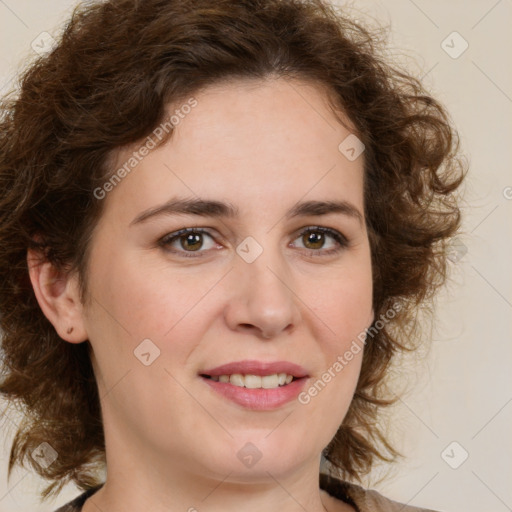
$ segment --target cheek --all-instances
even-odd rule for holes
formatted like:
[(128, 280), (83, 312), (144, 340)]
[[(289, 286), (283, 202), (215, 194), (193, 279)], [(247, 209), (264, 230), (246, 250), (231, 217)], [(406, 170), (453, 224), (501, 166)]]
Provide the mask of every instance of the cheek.
[(343, 421), (349, 408), (359, 378), (364, 348), (363, 336), (366, 328), (371, 324), (372, 289), (371, 280), (359, 279), (353, 281), (345, 279), (336, 286), (332, 282), (317, 301), (318, 306), (315, 311), (321, 320), (316, 322), (318, 328), (316, 332), (317, 348), (321, 350), (322, 367), (297, 398), (303, 409), (303, 413), (307, 419), (309, 431), (316, 433), (319, 445), (323, 447), (329, 443)]
[(324, 286), (314, 294), (310, 294), (309, 302), (315, 305), (314, 310), (318, 317), (326, 327), (331, 336), (326, 337), (332, 352), (341, 350), (369, 326), (373, 320), (372, 303), (372, 285), (371, 268), (368, 264), (353, 268), (350, 272), (341, 272), (336, 276), (334, 272), (330, 279), (323, 279)]
[[(329, 426), (327, 430), (334, 434), (346, 414), (358, 381), (364, 349), (364, 340), (365, 330), (370, 326), (373, 319), (372, 304), (372, 280), (370, 263), (362, 257), (360, 265), (353, 265), (350, 272), (333, 273), (330, 279), (325, 279), (322, 292), (310, 295), (311, 304), (315, 304), (317, 346), (321, 349), (323, 362), (321, 370), (299, 398), (299, 401), (326, 421)], [(321, 431), (322, 425), (318, 424), (317, 428)]]
[(115, 324), (115, 327), (123, 330), (126, 336), (128, 332), (133, 340), (146, 338), (165, 339), (185, 318), (194, 317), (194, 309), (210, 286), (215, 280), (215, 276), (206, 276), (202, 275), (188, 276), (174, 272), (171, 276), (168, 268), (154, 268), (150, 265), (142, 265), (135, 259), (125, 258), (116, 258), (116, 264), (103, 265), (101, 271), (97, 273), (93, 292), (107, 314), (105, 318), (106, 322)]

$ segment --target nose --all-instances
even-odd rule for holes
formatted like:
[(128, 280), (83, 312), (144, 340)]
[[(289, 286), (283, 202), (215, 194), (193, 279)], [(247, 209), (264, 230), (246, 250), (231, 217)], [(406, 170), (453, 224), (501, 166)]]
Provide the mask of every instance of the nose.
[(272, 257), (267, 250), (252, 263), (247, 263), (240, 258), (235, 262), (235, 267), (231, 273), (230, 292), (225, 311), (225, 319), (230, 329), (242, 333), (251, 333), (261, 338), (272, 339), (283, 333), (289, 334), (295, 330), (300, 323), (301, 315), (298, 305), (300, 301), (293, 289), (293, 285), (290, 273), (279, 257)]

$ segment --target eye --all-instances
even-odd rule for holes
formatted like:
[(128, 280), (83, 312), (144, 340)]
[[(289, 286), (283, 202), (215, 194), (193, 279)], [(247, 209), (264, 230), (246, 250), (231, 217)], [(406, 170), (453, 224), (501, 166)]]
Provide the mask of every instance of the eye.
[[(203, 253), (218, 246), (208, 231), (201, 228), (186, 228), (166, 235), (159, 241), (159, 245), (163, 247), (170, 252), (177, 253), (186, 257), (192, 257), (199, 256)], [(210, 240), (205, 241), (205, 238)]]
[(338, 231), (328, 228), (318, 226), (314, 227), (309, 227), (302, 231), (297, 239), (302, 244), (302, 248), (310, 250), (310, 254), (317, 253), (326, 255), (336, 253), (348, 246), (348, 241), (346, 237)]
[[(200, 228), (185, 228), (180, 230), (166, 235), (157, 242), (166, 251), (185, 257), (200, 257), (210, 250), (223, 247), (218, 245), (211, 234), (206, 229)], [(302, 246), (298, 247), (309, 251), (310, 255), (327, 255), (337, 253), (349, 245), (347, 238), (342, 234), (334, 229), (317, 226), (312, 226), (303, 230), (295, 240), (299, 240)], [(296, 246), (292, 242), (291, 246)]]

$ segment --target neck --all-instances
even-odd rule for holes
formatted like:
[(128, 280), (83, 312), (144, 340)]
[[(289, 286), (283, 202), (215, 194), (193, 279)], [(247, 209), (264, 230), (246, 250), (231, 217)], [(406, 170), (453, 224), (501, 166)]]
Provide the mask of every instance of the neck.
[(353, 510), (350, 506), (330, 496), (319, 488), (320, 454), (290, 464), (293, 454), (283, 452), (282, 457), (263, 457), (251, 468), (244, 468), (237, 458), (235, 464), (231, 464), (225, 452), (216, 454), (217, 460), (224, 458), (225, 466), (219, 467), (199, 453), (193, 456), (179, 443), (169, 442), (169, 453), (163, 454), (161, 446), (126, 432), (121, 425), (115, 429), (105, 428), (107, 475), (105, 484), (92, 496), (86, 500), (81, 512), (140, 512), (144, 511), (163, 512), (262, 512), (337, 512)]
[(82, 512), (96, 512), (100, 511), (119, 512), (134, 512), (150, 510), (154, 512), (184, 511), (191, 512), (259, 512), (263, 510), (270, 512), (329, 512), (353, 509), (344, 507), (341, 502), (335, 503), (333, 498), (319, 488), (318, 480), (319, 466), (310, 466), (286, 475), (274, 475), (270, 472), (252, 480), (228, 474), (222, 478), (190, 473), (180, 468), (169, 468), (163, 473), (160, 468), (155, 472), (155, 465), (136, 464), (117, 468), (109, 462), (109, 470), (105, 484), (92, 496), (86, 500)]

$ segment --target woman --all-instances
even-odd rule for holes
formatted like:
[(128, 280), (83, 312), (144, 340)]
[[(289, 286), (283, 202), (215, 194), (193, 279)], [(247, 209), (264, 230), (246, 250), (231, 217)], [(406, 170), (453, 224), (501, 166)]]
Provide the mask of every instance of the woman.
[[(232, 1), (111, 0), (78, 8), (56, 47), (30, 67), (23, 77), (19, 97), (5, 101), (0, 143), (1, 211), (0, 304), (4, 359), (3, 397), (25, 407), (26, 417), (13, 442), (8, 471), (24, 461), (51, 483), (41, 496), (48, 497), (70, 480), (85, 492), (58, 511), (269, 510), (345, 511), (414, 510), (356, 485), (376, 460), (392, 460), (397, 454), (376, 422), (379, 409), (392, 401), (385, 391), (387, 371), (397, 352), (412, 349), (420, 340), (412, 337), (416, 308), (430, 299), (445, 279), (448, 244), (461, 222), (455, 194), (464, 174), (457, 156), (456, 138), (445, 110), (411, 77), (389, 66), (380, 58), (372, 34), (319, 1), (274, 0)], [(330, 465), (319, 477), (322, 454)]]

